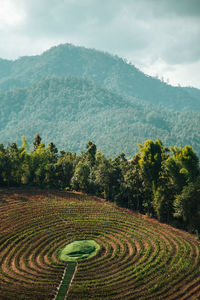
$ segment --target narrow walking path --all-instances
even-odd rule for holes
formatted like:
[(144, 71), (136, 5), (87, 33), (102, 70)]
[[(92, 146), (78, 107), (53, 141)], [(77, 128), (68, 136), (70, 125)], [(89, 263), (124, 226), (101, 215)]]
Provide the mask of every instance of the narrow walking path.
[(69, 262), (66, 267), (63, 276), (63, 278), (60, 284), (57, 295), (56, 294), (55, 300), (65, 300), (68, 292), (68, 290), (72, 281), (74, 277), (74, 274), (76, 270), (77, 263), (75, 262)]

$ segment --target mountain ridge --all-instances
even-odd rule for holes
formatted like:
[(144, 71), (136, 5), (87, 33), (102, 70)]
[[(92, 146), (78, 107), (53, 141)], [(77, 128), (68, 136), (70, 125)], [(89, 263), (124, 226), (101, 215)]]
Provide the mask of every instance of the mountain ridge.
[[(40, 133), (45, 143), (55, 142), (59, 148), (76, 152), (80, 152), (84, 147), (89, 139), (97, 144), (98, 148), (106, 154), (112, 156), (124, 152), (130, 157), (138, 151), (137, 144), (142, 142), (147, 139), (159, 137), (167, 146), (171, 145), (178, 141), (177, 144), (182, 146), (188, 144), (189, 138), (196, 151), (199, 149), (200, 116), (200, 112), (173, 112), (165, 109), (161, 111), (152, 105), (140, 103), (136, 99), (126, 100), (121, 96), (96, 85), (90, 82), (85, 79), (73, 77), (51, 77), (34, 84), (26, 88), (22, 88), (10, 91), (0, 92), (0, 101), (1, 105), (0, 118), (0, 141), (4, 143), (16, 141), (19, 145), (24, 134), (27, 138), (29, 143), (31, 143), (36, 132)], [(182, 125), (183, 121), (187, 123), (187, 130)], [(196, 122), (195, 131), (193, 129), (194, 122)], [(192, 138), (191, 130), (194, 133)]]
[[(170, 109), (185, 110), (200, 110), (200, 90), (192, 88), (175, 87), (167, 84), (153, 77), (144, 74), (132, 64), (128, 63), (123, 59), (101, 51), (74, 46), (70, 44), (63, 44), (51, 48), (40, 55), (22, 57), (14, 61), (8, 61), (11, 75), (3, 78), (0, 71), (0, 89), (4, 90), (9, 89), (16, 88), (17, 86), (24, 87), (41, 80), (48, 76), (71, 76), (85, 78), (109, 90), (114, 91), (122, 96), (131, 98), (134, 97), (142, 101), (157, 105), (161, 105)], [(4, 72), (5, 74), (5, 65)]]
[[(176, 144), (181, 147), (189, 143), (199, 155), (200, 153), (200, 103), (199, 90), (190, 88), (172, 87), (158, 80), (145, 75), (139, 70), (118, 57), (98, 51), (66, 44), (54, 47), (40, 55), (32, 57), (23, 57), (15, 61), (17, 65), (10, 61), (0, 60), (0, 143), (14, 142), (21, 143), (21, 137), (26, 136), (30, 144), (36, 132), (40, 133), (45, 143), (55, 142), (59, 148), (76, 152), (80, 152), (89, 140), (95, 142), (99, 150), (110, 156), (117, 155), (123, 151), (130, 157), (138, 151), (137, 144), (149, 139), (154, 139), (158, 137), (168, 146)], [(151, 81), (160, 87), (154, 94), (155, 85), (151, 86)], [(161, 101), (156, 101), (164, 93), (167, 97)], [(150, 95), (148, 99), (143, 96), (149, 93)], [(171, 97), (170, 102), (165, 101)], [(172, 91), (176, 91), (175, 96)]]

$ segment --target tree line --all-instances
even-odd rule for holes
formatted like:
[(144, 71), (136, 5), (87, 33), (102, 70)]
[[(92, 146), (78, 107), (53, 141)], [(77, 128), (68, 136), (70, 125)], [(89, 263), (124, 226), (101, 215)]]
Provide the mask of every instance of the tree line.
[(158, 219), (159, 221), (171, 224), (197, 234), (200, 232), (200, 173), (199, 160), (191, 146), (180, 147), (174, 146), (169, 148), (164, 146), (159, 139), (154, 140), (147, 140), (142, 144), (139, 145), (139, 152), (134, 155), (131, 160), (128, 160), (123, 153), (112, 159), (107, 157), (102, 153), (98, 151), (96, 146), (93, 142), (89, 141), (85, 150), (78, 154), (62, 150), (60, 152), (52, 141), (47, 147), (42, 142), (40, 135), (36, 134), (33, 142), (33, 146), (30, 151), (25, 137), (23, 137), (22, 145), (20, 147), (14, 142), (5, 147), (3, 144), (0, 144), (0, 186), (6, 186), (33, 185), (41, 187), (55, 188), (80, 191), (103, 197), (108, 201), (115, 202), (117, 205), (131, 209)]

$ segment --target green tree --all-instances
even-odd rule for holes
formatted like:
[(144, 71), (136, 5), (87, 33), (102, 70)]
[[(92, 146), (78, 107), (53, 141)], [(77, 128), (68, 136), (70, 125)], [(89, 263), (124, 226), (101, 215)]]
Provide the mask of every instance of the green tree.
[(184, 186), (191, 182), (195, 182), (196, 179), (199, 174), (199, 161), (197, 156), (191, 147), (192, 146), (186, 146), (183, 148), (175, 146), (171, 147), (172, 155), (172, 157), (169, 157), (167, 161), (167, 167), (172, 181), (175, 185), (177, 190), (177, 193), (180, 193)]
[(94, 176), (95, 178), (95, 185), (96, 185), (99, 192), (106, 200), (110, 201), (114, 201), (118, 202), (120, 198), (121, 194), (120, 187), (120, 181), (122, 178), (122, 174), (120, 168), (110, 159), (105, 158), (103, 154), (98, 152), (96, 160), (96, 167)]
[(88, 160), (90, 165), (93, 166), (95, 163), (96, 149), (97, 151), (96, 146), (93, 142), (89, 141), (87, 145), (86, 146), (87, 150), (86, 152), (86, 156)]
[(162, 169), (163, 155), (164, 151), (162, 143), (158, 138), (157, 140), (153, 141), (154, 140), (149, 140), (145, 141), (144, 146), (140, 144), (139, 147), (141, 154), (140, 153), (138, 162), (141, 170), (141, 176), (143, 180), (143, 202), (144, 211), (150, 215), (154, 215), (154, 211), (152, 203), (153, 199), (153, 189), (157, 189), (159, 180), (160, 173)]
[(173, 196), (169, 191), (166, 186), (160, 186), (162, 187), (158, 187), (157, 189), (153, 191), (153, 207), (156, 214), (157, 219), (162, 222), (166, 222), (168, 223), (172, 220), (173, 212), (174, 212), (173, 207)]
[(31, 182), (32, 182), (37, 185), (42, 186), (48, 184), (49, 184), (49, 169), (48, 165), (50, 162), (50, 153), (48, 149), (46, 148), (45, 148), (44, 144), (40, 144), (31, 152), (30, 159), (30, 170)]
[(190, 231), (195, 232), (197, 229), (200, 233), (200, 177), (198, 177), (195, 183), (191, 182), (183, 188), (181, 194), (177, 195), (174, 202), (174, 207), (175, 211), (174, 216), (182, 220)]
[(87, 163), (88, 162), (85, 162), (79, 161), (75, 169), (74, 174), (71, 180), (71, 185), (74, 190), (78, 190), (87, 192), (89, 188), (89, 179), (90, 169)]
[(39, 146), (41, 143), (41, 138), (38, 132), (35, 136), (33, 144), (34, 146), (34, 150), (36, 150)]
[(9, 157), (9, 153), (8, 148), (6, 148), (2, 145), (4, 144), (0, 144), (0, 178), (1, 182), (0, 182), (2, 186), (7, 185), (9, 186), (10, 184), (11, 170), (11, 166)]
[(151, 185), (154, 183), (156, 187), (159, 178), (159, 174), (161, 170), (162, 165), (163, 153), (163, 147), (162, 142), (158, 139), (154, 142), (153, 140), (149, 140), (145, 141), (144, 146), (140, 144), (139, 147), (141, 153), (139, 163), (142, 170), (145, 181)]
[(134, 210), (142, 212), (143, 200), (144, 199), (142, 182), (141, 171), (140, 167), (139, 162), (140, 157), (139, 154), (135, 154), (132, 159), (131, 161), (123, 162), (119, 165), (122, 166), (123, 181), (122, 185), (123, 184), (125, 188), (125, 193), (123, 193), (123, 200), (125, 203), (126, 207), (130, 208)]
[(71, 152), (62, 152), (62, 153), (57, 162), (55, 166), (56, 168), (56, 174), (58, 186), (65, 188), (66, 187), (70, 187), (71, 185), (71, 180), (73, 176), (75, 168), (78, 162), (78, 158), (76, 154), (72, 154)]

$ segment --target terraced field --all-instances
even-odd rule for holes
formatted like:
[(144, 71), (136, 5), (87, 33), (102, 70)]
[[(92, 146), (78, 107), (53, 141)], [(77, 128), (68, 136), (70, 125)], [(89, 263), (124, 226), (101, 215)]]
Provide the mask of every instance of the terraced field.
[(94, 197), (64, 192), (33, 190), (11, 189), (7, 190), (3, 189), (0, 192), (0, 299), (6, 300), (11, 299), (55, 299), (67, 265), (58, 259), (58, 251), (71, 241), (85, 239), (96, 241), (101, 247), (97, 255), (84, 261), (78, 261), (72, 282), (67, 292), (67, 299), (159, 299), (197, 299), (200, 294), (200, 245), (194, 236), (158, 222), (117, 207)]

